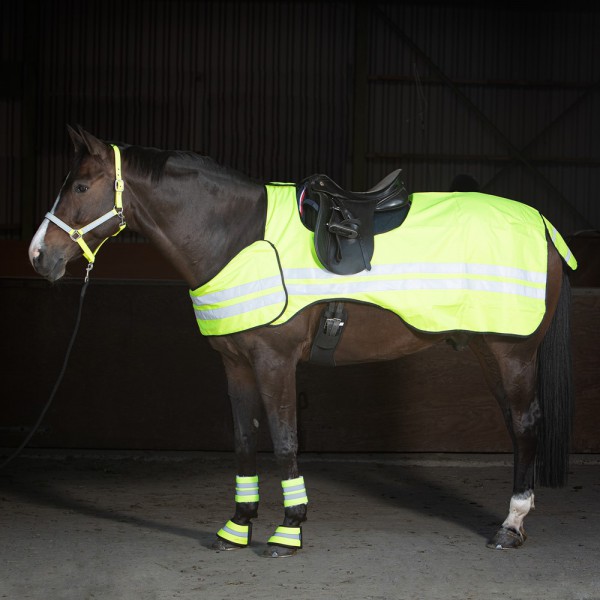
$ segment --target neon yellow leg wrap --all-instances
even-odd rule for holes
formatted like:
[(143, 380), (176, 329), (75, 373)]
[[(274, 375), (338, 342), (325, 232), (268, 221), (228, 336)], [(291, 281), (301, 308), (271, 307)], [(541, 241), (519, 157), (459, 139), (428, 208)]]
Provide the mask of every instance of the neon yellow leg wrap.
[(268, 541), (268, 544), (275, 544), (280, 546), (298, 549), (302, 548), (302, 532), (301, 527), (291, 527), (279, 526)]
[(244, 525), (239, 525), (230, 520), (226, 524), (226, 525), (216, 533), (218, 537), (241, 547), (247, 546), (250, 544), (252, 532), (252, 524)]
[(281, 483), (284, 497), (284, 507), (290, 507), (308, 503), (308, 499), (303, 476), (300, 476), (294, 479), (283, 480)]
[(236, 484), (235, 501), (238, 502), (249, 502), (247, 503), (259, 502), (259, 484), (258, 476), (238, 476), (236, 478)]

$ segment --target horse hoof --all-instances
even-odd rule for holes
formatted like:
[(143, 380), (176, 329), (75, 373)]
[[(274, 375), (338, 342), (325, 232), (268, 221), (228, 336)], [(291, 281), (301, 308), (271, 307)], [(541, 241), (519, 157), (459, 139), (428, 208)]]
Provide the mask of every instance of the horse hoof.
[(243, 548), (242, 546), (236, 545), (228, 542), (219, 538), (212, 544), (211, 548), (216, 551), (225, 551), (238, 550)]
[(273, 545), (266, 548), (263, 554), (264, 557), (273, 558), (283, 558), (290, 557), (296, 554), (297, 550), (296, 549)]
[(497, 532), (493, 538), (488, 542), (487, 547), (494, 549), (514, 549), (520, 547), (524, 542), (526, 538), (524, 530), (518, 532), (514, 530), (502, 527)]

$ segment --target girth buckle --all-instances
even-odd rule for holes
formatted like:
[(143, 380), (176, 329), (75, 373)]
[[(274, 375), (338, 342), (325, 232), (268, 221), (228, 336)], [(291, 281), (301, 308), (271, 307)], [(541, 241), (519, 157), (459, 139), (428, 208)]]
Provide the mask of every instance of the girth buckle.
[(324, 333), (329, 336), (334, 336), (338, 335), (339, 330), (346, 324), (341, 318), (331, 317), (333, 318), (327, 318), (325, 321)]

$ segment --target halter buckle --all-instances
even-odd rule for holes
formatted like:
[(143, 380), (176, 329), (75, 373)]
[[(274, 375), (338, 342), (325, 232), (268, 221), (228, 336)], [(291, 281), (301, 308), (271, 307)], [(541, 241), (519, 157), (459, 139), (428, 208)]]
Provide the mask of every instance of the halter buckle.
[(116, 192), (123, 192), (125, 188), (124, 181), (123, 179), (115, 179), (114, 186)]

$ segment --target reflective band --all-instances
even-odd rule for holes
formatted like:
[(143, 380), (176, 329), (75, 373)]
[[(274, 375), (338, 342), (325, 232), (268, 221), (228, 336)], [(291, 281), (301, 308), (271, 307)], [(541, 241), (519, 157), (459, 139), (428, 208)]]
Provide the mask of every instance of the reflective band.
[[(488, 264), (466, 263), (420, 262), (397, 262), (399, 263), (374, 265), (370, 271), (363, 271), (351, 277), (355, 279), (366, 279), (383, 276), (394, 275), (404, 275), (408, 273), (425, 274), (440, 274), (445, 276), (449, 273), (455, 273), (470, 276), (484, 276), (510, 278), (525, 281), (529, 283), (537, 283), (544, 284), (546, 279), (546, 272), (537, 272), (508, 266)], [(331, 279), (338, 280), (349, 276), (335, 275), (323, 270), (312, 268), (291, 268), (284, 270), (286, 280), (301, 279)]]
[(259, 502), (259, 492), (258, 475), (253, 476), (236, 476), (236, 487), (235, 502)]
[[(472, 279), (465, 277), (451, 278), (446, 274), (440, 278), (428, 278), (424, 277), (375, 280), (361, 279), (357, 281), (345, 282), (334, 280), (328, 283), (318, 283), (306, 282), (301, 285), (286, 281), (288, 292), (292, 295), (331, 295), (350, 296), (354, 294), (374, 292), (388, 292), (414, 290), (460, 290), (481, 291), (515, 295), (543, 300), (545, 296), (545, 275), (534, 273), (530, 273), (531, 277), (524, 284), (508, 281), (477, 279)], [(544, 279), (539, 287), (528, 287), (528, 283), (535, 280), (537, 275), (542, 275)]]
[(94, 229), (107, 221), (115, 216), (120, 215), (114, 207), (113, 209), (104, 215), (100, 217), (81, 229), (77, 230), (77, 233), (83, 235)]
[(577, 261), (573, 255), (560, 233), (556, 229), (544, 216), (543, 218), (547, 229), (553, 243), (565, 261), (571, 269), (577, 269)]
[(281, 276), (278, 275), (253, 281), (223, 290), (205, 294), (201, 296), (192, 296), (192, 300), (195, 306), (209, 305), (213, 304), (222, 303), (227, 301), (270, 289), (277, 288), (281, 283)]
[(206, 284), (189, 293), (194, 306), (195, 316), (201, 332), (205, 335), (225, 335), (242, 329), (271, 323), (284, 312), (287, 302), (287, 296), (283, 283), (278, 254), (273, 245), (266, 241), (260, 240), (245, 248), (230, 261), (221, 271), (218, 276)]
[[(351, 280), (312, 268), (283, 269), (288, 294), (299, 296), (313, 295), (317, 296), (350, 297), (354, 294), (419, 290), (461, 290), (480, 291), (514, 295), (544, 300), (546, 273), (493, 265), (426, 263), (399, 263), (401, 264), (373, 266), (372, 270), (354, 275)], [(241, 316), (256, 310), (285, 302), (285, 290), (279, 289), (258, 297), (249, 297), (249, 294), (271, 290), (281, 283), (281, 278), (277, 276), (259, 280), (202, 296), (192, 296), (197, 320), (216, 320)], [(206, 306), (226, 301), (236, 302), (227, 306)], [(392, 279), (378, 279), (378, 277), (398, 276)], [(420, 275), (414, 278), (406, 277), (410, 273)], [(437, 278), (426, 277), (431, 274), (440, 274)], [(513, 280), (488, 279), (495, 278), (509, 278)]]
[(298, 478), (286, 480), (283, 480), (281, 484), (283, 489), (284, 501), (284, 507), (290, 507), (308, 503), (308, 500), (303, 476), (299, 476)]
[(302, 548), (302, 531), (300, 527), (291, 527), (279, 526), (268, 541), (268, 544), (275, 544), (281, 546), (293, 548)]
[[(93, 263), (95, 259), (95, 254), (88, 246), (83, 238), (84, 233), (83, 229), (77, 230), (70, 227), (52, 213), (47, 213), (44, 217), (59, 227), (69, 235), (71, 239), (79, 245), (85, 258), (87, 259), (89, 263)], [(109, 214), (109, 218), (115, 215)]]
[(246, 546), (250, 544), (252, 528), (251, 524), (245, 525), (239, 525), (230, 520), (229, 520), (223, 528), (218, 531), (217, 536), (224, 540), (240, 546)]
[[(256, 298), (248, 299), (241, 301), (237, 304), (231, 306), (202, 309), (195, 307), (195, 314), (197, 319), (205, 321), (208, 320), (219, 320), (235, 316), (239, 316), (256, 310), (273, 306), (280, 306), (285, 303), (286, 297), (284, 289), (280, 289), (272, 293)], [(278, 281), (281, 282), (281, 278), (277, 277)]]

